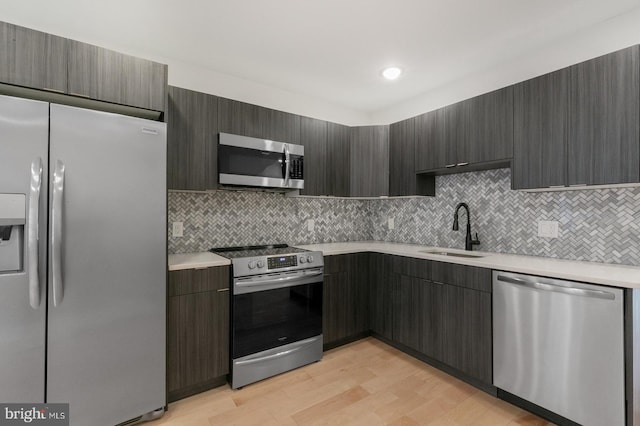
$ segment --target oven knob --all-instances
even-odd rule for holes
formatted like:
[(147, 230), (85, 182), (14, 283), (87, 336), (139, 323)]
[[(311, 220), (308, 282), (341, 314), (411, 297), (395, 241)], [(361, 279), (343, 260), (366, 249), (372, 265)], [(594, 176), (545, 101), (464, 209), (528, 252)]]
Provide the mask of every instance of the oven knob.
[(257, 260), (257, 267), (259, 268), (263, 268), (264, 266), (265, 265), (263, 260), (259, 260), (258, 262)]
[(254, 269), (256, 266), (256, 262), (254, 261), (250, 261), (248, 265), (249, 269)]
[(307, 257), (307, 261), (308, 263), (312, 263), (314, 259), (312, 255), (308, 255)]
[(303, 255), (299, 257), (301, 258), (299, 259), (300, 263), (305, 263), (307, 260), (305, 256)]

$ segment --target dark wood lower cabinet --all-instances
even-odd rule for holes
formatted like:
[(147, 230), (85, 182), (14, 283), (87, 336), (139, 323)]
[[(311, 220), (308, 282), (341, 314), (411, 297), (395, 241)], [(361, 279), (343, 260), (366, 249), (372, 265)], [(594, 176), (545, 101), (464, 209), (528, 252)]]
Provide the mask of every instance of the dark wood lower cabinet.
[(364, 336), (369, 329), (368, 320), (368, 255), (363, 253), (334, 256), (328, 256), (324, 258), (325, 264), (325, 271), (323, 287), (323, 342), (326, 349), (355, 340)]
[(371, 286), (369, 323), (371, 331), (376, 335), (420, 357), (425, 357), (447, 367), (447, 371), (454, 372), (476, 384), (490, 386), (492, 382), (492, 344), (491, 271), (487, 269), (454, 264), (372, 253), (370, 257)]
[[(325, 350), (359, 339), (371, 333), (407, 352), (487, 391), (492, 389), (492, 322), (491, 271), (487, 269), (434, 261), (374, 253), (357, 253), (324, 257), (325, 267), (323, 294), (323, 333)], [(196, 270), (173, 271), (169, 273), (168, 354), (168, 398), (169, 402), (224, 384), (229, 365), (229, 266)]]
[(369, 282), (369, 324), (371, 331), (387, 339), (391, 340), (393, 337), (392, 333), (393, 329), (393, 308), (395, 304), (391, 297), (398, 292), (395, 289), (399, 276), (393, 274), (391, 266), (392, 256), (375, 253), (371, 253), (369, 259), (369, 271), (370, 275)]
[(439, 360), (473, 378), (477, 379), (486, 384), (492, 384), (492, 325), (491, 310), (492, 298), (490, 293), (444, 284), (443, 289), (441, 310), (442, 326), (442, 334), (440, 342), (442, 346), (442, 352)]
[(167, 383), (168, 401), (171, 402), (225, 383), (229, 367), (229, 266), (202, 269), (194, 269), (169, 272), (168, 322), (167, 329)]

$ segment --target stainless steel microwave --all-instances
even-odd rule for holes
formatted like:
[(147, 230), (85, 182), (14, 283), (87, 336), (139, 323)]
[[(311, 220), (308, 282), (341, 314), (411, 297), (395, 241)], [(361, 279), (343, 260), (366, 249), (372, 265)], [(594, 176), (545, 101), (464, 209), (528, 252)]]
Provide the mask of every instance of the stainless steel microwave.
[(219, 184), (223, 186), (229, 185), (245, 187), (255, 187), (289, 189), (304, 189), (304, 146), (224, 133), (220, 133), (218, 144), (218, 162)]

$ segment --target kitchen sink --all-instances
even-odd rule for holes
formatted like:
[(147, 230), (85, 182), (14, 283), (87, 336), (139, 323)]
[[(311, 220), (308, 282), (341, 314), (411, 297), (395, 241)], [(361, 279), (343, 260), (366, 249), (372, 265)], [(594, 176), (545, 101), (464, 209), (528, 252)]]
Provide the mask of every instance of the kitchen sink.
[(429, 254), (448, 256), (466, 258), (481, 258), (485, 257), (484, 255), (455, 252), (442, 250), (436, 250), (430, 249), (432, 250), (423, 250), (419, 252)]

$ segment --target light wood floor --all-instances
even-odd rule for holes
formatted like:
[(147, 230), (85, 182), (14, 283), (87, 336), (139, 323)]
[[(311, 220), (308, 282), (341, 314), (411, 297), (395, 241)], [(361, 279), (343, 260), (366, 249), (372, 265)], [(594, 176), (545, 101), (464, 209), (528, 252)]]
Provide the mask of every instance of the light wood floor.
[(283, 425), (470, 425), (545, 425), (549, 423), (529, 413), (474, 388), (373, 338), (367, 338), (325, 353), (322, 361), (248, 386), (233, 392), (228, 385), (170, 404), (169, 410), (162, 419), (148, 424), (152, 426)]

